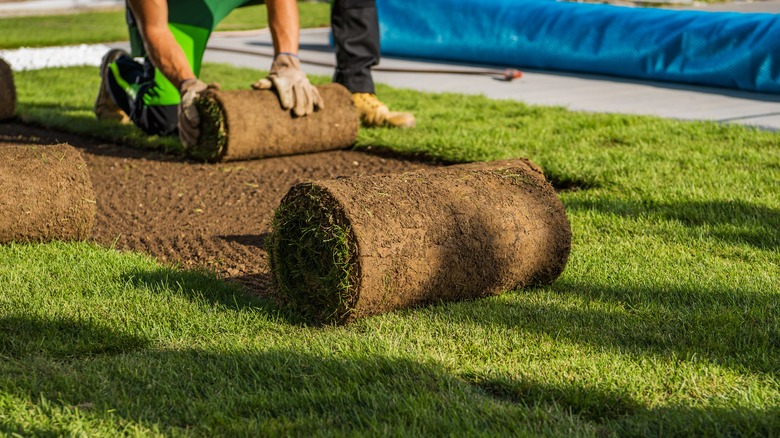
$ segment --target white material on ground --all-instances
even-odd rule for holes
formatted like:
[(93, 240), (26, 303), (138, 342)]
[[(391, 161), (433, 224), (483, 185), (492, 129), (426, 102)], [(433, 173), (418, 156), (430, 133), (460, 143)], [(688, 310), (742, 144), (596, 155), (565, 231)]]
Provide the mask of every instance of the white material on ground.
[(48, 47), (44, 48), (23, 48), (11, 50), (0, 50), (0, 57), (7, 61), (14, 71), (32, 70), (55, 67), (88, 66), (99, 66), (103, 57), (111, 47), (101, 44), (91, 45), (84, 44), (76, 46)]
[(125, 4), (124, 0), (33, 0), (29, 1), (13, 1), (0, 3), (0, 16), (17, 16), (44, 15), (66, 13), (76, 13), (89, 10), (112, 9), (118, 9), (123, 8)]

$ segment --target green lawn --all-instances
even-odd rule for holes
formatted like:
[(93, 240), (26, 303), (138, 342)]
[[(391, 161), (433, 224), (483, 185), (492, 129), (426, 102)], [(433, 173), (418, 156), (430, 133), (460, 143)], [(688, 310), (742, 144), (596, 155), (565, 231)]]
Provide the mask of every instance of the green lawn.
[[(572, 226), (573, 250), (565, 273), (553, 286), (509, 292), (499, 297), (391, 313), (337, 328), (314, 328), (298, 325), (294, 317), (209, 274), (166, 267), (147, 257), (81, 243), (0, 246), (0, 434), (113, 436), (119, 433), (150, 435), (476, 435), (629, 436), (633, 435), (776, 436), (780, 434), (780, 135), (737, 126), (673, 121), (650, 117), (590, 114), (454, 94), (426, 94), (380, 86), (379, 95), (393, 107), (416, 112), (419, 128), (405, 131), (378, 129), (361, 131), (357, 148), (386, 147), (402, 153), (423, 153), (446, 160), (467, 161), (528, 157), (541, 165), (558, 186)], [(97, 123), (90, 111), (98, 81), (97, 68), (67, 68), (16, 73), (20, 114), (25, 121), (86, 133), (142, 147), (179, 148), (176, 139), (146, 139), (133, 128)], [(220, 81), (225, 88), (245, 87), (259, 76), (256, 71), (207, 64), (204, 79)]]
[[(91, 12), (79, 14), (0, 18), (0, 49), (9, 49), (21, 47), (38, 47), (123, 41), (128, 39), (124, 10), (104, 12)], [(222, 21), (216, 31), (228, 31), (258, 29), (267, 27), (266, 9), (264, 5), (236, 9)], [(307, 28), (328, 26), (330, 21), (330, 8), (328, 3), (300, 2), (299, 7), (302, 28)], [(31, 29), (42, 29), (42, 32), (31, 32)]]

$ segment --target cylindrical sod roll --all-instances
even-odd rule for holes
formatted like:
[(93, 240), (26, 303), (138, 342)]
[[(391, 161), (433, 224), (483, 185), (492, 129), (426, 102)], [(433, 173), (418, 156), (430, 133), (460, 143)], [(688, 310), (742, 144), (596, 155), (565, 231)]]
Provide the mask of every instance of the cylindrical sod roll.
[(0, 121), (12, 118), (15, 114), (16, 108), (16, 91), (11, 67), (6, 61), (0, 58)]
[(36, 242), (56, 240), (82, 240), (90, 237), (96, 214), (95, 196), (86, 164), (80, 153), (70, 145), (38, 146), (0, 143), (0, 244), (12, 242)]
[(307, 320), (316, 323), (346, 323), (356, 318), (421, 304), (482, 297), (521, 287), (551, 283), (561, 274), (567, 262), (571, 246), (571, 230), (562, 204), (539, 167), (529, 160), (520, 159), (509, 161), (467, 164), (405, 173), (346, 178), (298, 184), (286, 194), (274, 216), (273, 229), (267, 244), (275, 288), (279, 296)]
[(201, 134), (197, 145), (190, 148), (189, 153), (194, 157), (212, 162), (242, 160), (307, 153), (346, 148), (354, 144), (357, 137), (359, 121), (350, 92), (338, 83), (317, 87), (326, 107), (304, 117), (294, 117), (289, 110), (282, 109), (276, 94), (272, 91), (244, 90), (225, 91), (209, 90), (199, 100), (197, 104), (201, 118)]

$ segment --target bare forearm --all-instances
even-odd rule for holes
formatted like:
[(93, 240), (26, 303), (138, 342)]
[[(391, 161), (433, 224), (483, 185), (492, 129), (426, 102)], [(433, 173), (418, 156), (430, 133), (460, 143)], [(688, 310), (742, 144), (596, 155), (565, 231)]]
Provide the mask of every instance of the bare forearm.
[(184, 80), (196, 77), (188, 61), (184, 52), (175, 39), (168, 26), (168, 15), (167, 0), (130, 0), (129, 5), (139, 24), (139, 28), (143, 36), (144, 42), (148, 56), (157, 69), (178, 88)]
[(182, 82), (188, 79), (196, 77), (183, 51), (171, 33), (167, 32), (153, 37), (149, 36), (146, 45), (148, 55), (152, 62), (169, 81), (179, 89)]
[(299, 14), (297, 4), (295, 0), (267, 0), (266, 2), (268, 13), (269, 26), (272, 34), (275, 53), (285, 52), (298, 54), (299, 44)]

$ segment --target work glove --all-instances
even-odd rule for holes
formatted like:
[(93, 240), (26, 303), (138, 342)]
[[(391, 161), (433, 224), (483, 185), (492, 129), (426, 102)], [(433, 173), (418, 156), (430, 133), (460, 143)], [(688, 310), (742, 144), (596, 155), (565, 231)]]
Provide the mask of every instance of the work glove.
[(286, 110), (292, 110), (296, 116), (304, 116), (312, 113), (315, 108), (321, 109), (325, 107), (318, 91), (309, 81), (304, 72), (300, 71), (300, 61), (296, 55), (285, 53), (278, 53), (275, 58), (267, 77), (252, 84), (252, 88), (261, 90), (276, 89), (282, 108)]
[(196, 145), (200, 134), (199, 123), (200, 125), (200, 116), (195, 103), (200, 94), (210, 87), (202, 81), (196, 78), (192, 78), (184, 81), (180, 86), (181, 99), (178, 110), (178, 126), (179, 138), (185, 149), (190, 147)]

